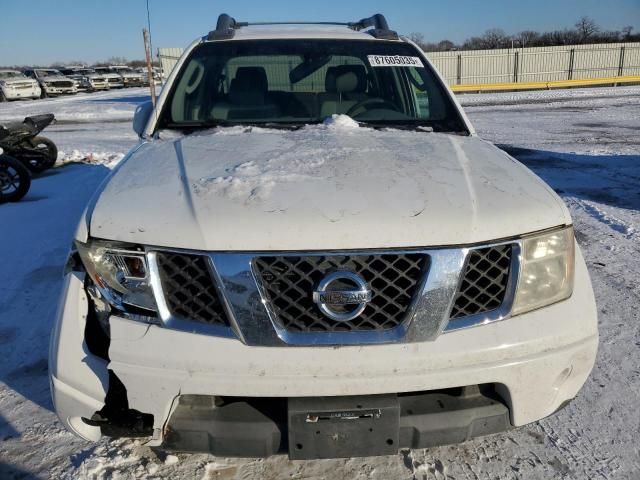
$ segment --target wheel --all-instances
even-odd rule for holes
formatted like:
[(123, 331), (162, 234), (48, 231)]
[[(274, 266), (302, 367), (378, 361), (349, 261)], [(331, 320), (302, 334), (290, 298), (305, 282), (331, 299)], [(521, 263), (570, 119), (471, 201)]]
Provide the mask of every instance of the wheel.
[(45, 137), (37, 136), (29, 140), (28, 141), (28, 147), (31, 151), (30, 153), (20, 158), (33, 173), (40, 173), (52, 167), (56, 163), (58, 152), (57, 146), (49, 139)]
[(29, 189), (31, 184), (31, 176), (29, 171), (24, 165), (14, 158), (7, 155), (0, 155), (0, 203), (11, 202), (16, 202), (25, 196)]
[(6, 96), (5, 96), (3, 91), (0, 88), (0, 103), (6, 102), (7, 100)]

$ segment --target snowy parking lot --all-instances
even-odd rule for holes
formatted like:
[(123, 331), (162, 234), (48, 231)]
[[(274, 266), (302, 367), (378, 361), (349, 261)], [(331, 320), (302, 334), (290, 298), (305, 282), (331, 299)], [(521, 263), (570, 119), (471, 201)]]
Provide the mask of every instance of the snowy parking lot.
[(640, 87), (610, 88), (468, 95), (459, 98), (481, 136), (499, 146), (533, 170), (561, 195), (573, 215), (576, 234), (589, 267), (599, 308), (600, 347), (596, 366), (578, 398), (559, 414), (523, 428), (453, 446), (401, 452), (397, 456), (300, 462), (281, 456), (265, 459), (231, 459), (200, 455), (171, 455), (150, 449), (138, 441), (118, 440), (90, 444), (65, 431), (53, 412), (47, 376), (48, 342), (62, 283), (62, 270), (77, 221), (94, 191), (137, 140), (130, 123), (135, 107), (148, 98), (146, 89), (137, 89), (0, 105), (0, 123), (39, 113), (54, 113), (59, 122), (44, 132), (59, 145), (58, 166), (33, 180), (31, 191), (21, 202), (0, 206), (2, 261), (0, 281), (0, 478), (179, 479), (319, 479), (526, 479), (547, 478), (640, 479), (640, 163)]

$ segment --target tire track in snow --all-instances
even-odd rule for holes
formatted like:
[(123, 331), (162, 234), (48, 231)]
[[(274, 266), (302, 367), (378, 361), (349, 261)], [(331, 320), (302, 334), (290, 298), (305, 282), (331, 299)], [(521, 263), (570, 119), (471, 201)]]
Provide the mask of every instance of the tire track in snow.
[(607, 226), (616, 232), (623, 234), (628, 239), (636, 237), (637, 233), (636, 229), (631, 225), (607, 212), (603, 209), (593, 202), (573, 197), (564, 199), (567, 203), (577, 209), (581, 209), (585, 212), (592, 218)]

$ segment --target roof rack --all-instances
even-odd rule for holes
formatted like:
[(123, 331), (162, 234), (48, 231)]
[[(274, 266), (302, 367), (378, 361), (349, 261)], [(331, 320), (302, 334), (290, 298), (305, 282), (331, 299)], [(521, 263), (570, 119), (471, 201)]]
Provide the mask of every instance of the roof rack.
[(390, 30), (386, 18), (381, 14), (376, 14), (370, 17), (361, 19), (357, 22), (250, 22), (239, 22), (227, 14), (221, 14), (218, 18), (216, 29), (208, 34), (207, 40), (225, 40), (233, 38), (237, 29), (252, 25), (256, 26), (273, 25), (332, 25), (345, 26), (355, 31), (359, 31), (372, 28), (365, 32), (378, 39), (399, 40), (397, 32)]

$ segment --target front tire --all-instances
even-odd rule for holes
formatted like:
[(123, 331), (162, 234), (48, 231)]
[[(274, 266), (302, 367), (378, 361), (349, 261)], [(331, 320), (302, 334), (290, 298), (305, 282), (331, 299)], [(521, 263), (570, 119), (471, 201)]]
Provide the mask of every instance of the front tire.
[(7, 101), (7, 99), (3, 91), (0, 88), (0, 103), (8, 102)]
[(15, 202), (23, 198), (29, 190), (31, 183), (31, 175), (29, 171), (24, 165), (14, 158), (7, 155), (0, 155), (0, 204), (8, 202)]

